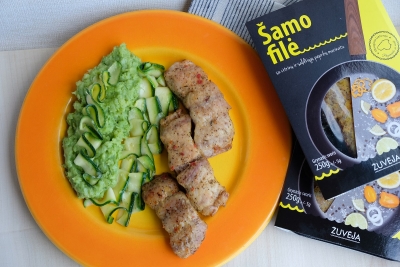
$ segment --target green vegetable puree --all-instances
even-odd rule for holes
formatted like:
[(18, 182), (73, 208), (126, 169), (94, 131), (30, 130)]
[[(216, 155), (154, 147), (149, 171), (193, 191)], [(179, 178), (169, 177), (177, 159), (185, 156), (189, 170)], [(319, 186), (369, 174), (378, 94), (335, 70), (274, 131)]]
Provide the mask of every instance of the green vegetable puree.
[[(68, 123), (67, 135), (62, 142), (64, 151), (66, 176), (77, 194), (79, 198), (101, 198), (106, 190), (116, 184), (118, 176), (118, 163), (120, 154), (123, 148), (122, 140), (129, 135), (130, 125), (128, 119), (128, 113), (138, 96), (138, 89), (139, 77), (137, 71), (137, 66), (141, 63), (140, 59), (133, 54), (127, 49), (125, 43), (119, 46), (114, 48), (112, 52), (101, 60), (100, 64), (86, 73), (81, 80), (76, 83), (77, 88), (74, 93), (78, 99), (73, 104), (75, 111), (67, 115), (67, 125)], [(82, 133), (76, 130), (83, 115), (82, 113), (83, 109), (87, 104), (86, 99), (86, 90), (93, 84), (93, 80), (110, 67), (117, 60), (122, 67), (118, 82), (115, 86), (108, 86), (106, 92), (106, 97), (103, 102), (99, 104), (103, 109), (105, 117), (105, 123), (103, 127), (98, 129), (104, 138), (100, 147), (96, 150), (96, 154), (92, 160), (99, 168), (102, 174), (100, 180), (94, 185), (88, 184), (83, 178), (83, 170), (73, 162), (82, 148), (76, 144)]]

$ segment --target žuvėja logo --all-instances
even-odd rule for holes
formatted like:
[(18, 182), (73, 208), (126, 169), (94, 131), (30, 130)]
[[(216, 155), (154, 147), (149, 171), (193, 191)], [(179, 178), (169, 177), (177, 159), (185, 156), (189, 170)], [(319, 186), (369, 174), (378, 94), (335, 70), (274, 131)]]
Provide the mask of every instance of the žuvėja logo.
[(352, 231), (346, 230), (341, 229), (333, 226), (331, 230), (331, 236), (357, 243), (360, 243), (360, 235), (357, 233)]

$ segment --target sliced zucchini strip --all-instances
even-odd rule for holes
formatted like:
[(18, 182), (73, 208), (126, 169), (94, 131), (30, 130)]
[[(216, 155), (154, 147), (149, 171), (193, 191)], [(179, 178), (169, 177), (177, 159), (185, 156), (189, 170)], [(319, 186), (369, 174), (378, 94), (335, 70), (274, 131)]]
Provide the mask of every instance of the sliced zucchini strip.
[[(146, 136), (142, 136), (140, 144), (141, 149), (141, 153), (139, 153), (143, 156), (147, 156), (153, 162), (154, 162), (154, 158), (152, 153), (148, 145), (148, 143), (145, 137)], [(146, 168), (148, 169), (147, 166)]]
[[(167, 86), (163, 74), (165, 69), (162, 65), (146, 62), (138, 66), (138, 71), (141, 78), (138, 84), (139, 88), (139, 98), (135, 101), (134, 106), (128, 113), (128, 120), (130, 124), (129, 137), (124, 139), (124, 149), (121, 153), (117, 184), (113, 188), (109, 188), (101, 200), (88, 199), (84, 200), (84, 206), (94, 205), (99, 206), (107, 222), (112, 224), (115, 219), (121, 225), (128, 226), (133, 213), (141, 211), (145, 208), (141, 190), (142, 185), (152, 179), (156, 171), (153, 155), (160, 154), (163, 149), (159, 134), (159, 120), (178, 108), (178, 99)], [(77, 144), (82, 147), (82, 151), (75, 161), (77, 165), (86, 171), (87, 183), (97, 183), (101, 175), (97, 167), (91, 159), (96, 153), (96, 149), (100, 146), (103, 139), (98, 129), (103, 127), (105, 122), (104, 112), (100, 106), (106, 96), (107, 88), (117, 84), (122, 71), (121, 65), (116, 61), (107, 69), (93, 79), (93, 84), (87, 91), (86, 101), (87, 105), (84, 109), (85, 116), (81, 119), (79, 127), (82, 135)]]
[(102, 144), (102, 140), (98, 138), (99, 137), (95, 135), (91, 132), (86, 132), (84, 133), (83, 133), (77, 143), (77, 145), (83, 148), (86, 154), (89, 158), (93, 158), (96, 154), (96, 151), (98, 147)]
[(134, 137), (137, 136), (143, 136), (147, 130), (149, 125), (148, 121), (144, 120), (136, 119), (132, 119), (128, 122), (130, 122), (131, 129), (130, 131), (130, 135)]
[(130, 153), (140, 156), (141, 154), (141, 141), (142, 137), (141, 136), (138, 136), (134, 137), (130, 137), (125, 139), (124, 144), (125, 150), (129, 152)]
[(86, 106), (84, 110), (85, 110), (87, 115), (93, 119), (93, 120), (99, 128), (102, 128), (104, 126), (105, 120), (104, 112), (102, 108), (97, 104), (93, 103)]
[(165, 117), (166, 116), (167, 116), (169, 112), (169, 107), (173, 97), (173, 94), (171, 90), (167, 87), (157, 87), (155, 90), (155, 96), (157, 97), (160, 104), (161, 110)]
[(77, 156), (74, 161), (75, 164), (83, 169), (85, 173), (90, 175), (94, 177), (98, 177), (101, 176), (101, 172), (95, 163), (84, 153), (80, 152)]
[(87, 116), (82, 116), (78, 127), (78, 131), (82, 134), (86, 132), (90, 132), (96, 136), (97, 136), (98, 139), (103, 140), (103, 138), (102, 134), (98, 131), (96, 126), (94, 122), (90, 117), (86, 115)]
[(146, 98), (146, 103), (149, 119), (150, 123), (154, 125), (158, 125), (161, 118), (164, 117), (162, 113), (161, 106), (157, 97), (149, 97), (151, 98)]
[(158, 127), (155, 125), (151, 125), (146, 134), (147, 143), (150, 150), (153, 155), (161, 154), (162, 150), (162, 143), (160, 139)]
[(136, 169), (136, 160), (137, 156), (134, 154), (130, 154), (122, 160), (121, 163), (120, 169), (125, 171), (129, 173)]
[(159, 64), (147, 62), (144, 62), (138, 66), (138, 71), (140, 76), (141, 75), (143, 77), (148, 76), (152, 76), (157, 78), (163, 74), (165, 70), (164, 66), (163, 66)]
[(103, 102), (106, 96), (106, 90), (103, 84), (97, 83), (93, 84), (92, 84), (89, 89), (89, 94), (90, 94), (92, 99), (97, 102)]
[(122, 70), (122, 68), (121, 64), (117, 61), (116, 61), (108, 68), (108, 72), (110, 76), (108, 80), (108, 83), (111, 85), (115, 86), (119, 80), (120, 75)]
[(103, 206), (109, 204), (119, 205), (118, 204), (116, 200), (114, 192), (112, 189), (113, 188), (108, 188), (106, 192), (104, 194), (103, 198), (99, 199), (85, 199), (84, 202), (84, 206), (86, 207), (90, 205)]
[(139, 84), (139, 97), (142, 98), (146, 98), (151, 97), (154, 95), (152, 85), (149, 80), (148, 78), (142, 77)]

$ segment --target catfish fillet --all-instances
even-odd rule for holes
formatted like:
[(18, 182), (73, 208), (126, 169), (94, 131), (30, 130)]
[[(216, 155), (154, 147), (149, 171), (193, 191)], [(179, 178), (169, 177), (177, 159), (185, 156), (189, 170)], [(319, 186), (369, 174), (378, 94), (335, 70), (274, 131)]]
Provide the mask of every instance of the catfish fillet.
[(153, 180), (147, 183), (142, 186), (142, 193), (144, 201), (150, 208), (155, 210), (156, 214), (161, 219), (163, 227), (169, 235), (170, 239), (170, 245), (175, 254), (181, 258), (186, 258), (195, 253), (204, 239), (207, 228), (207, 224), (202, 220), (185, 195), (185, 194), (178, 190), (178, 185), (175, 180), (167, 173), (155, 176)]
[(205, 216), (213, 215), (217, 212), (219, 207), (225, 205), (229, 196), (229, 194), (221, 184), (215, 179), (213, 169), (206, 158), (202, 158), (194, 162), (193, 162), (183, 171), (176, 178), (179, 184), (184, 187), (187, 193), (186, 194), (193, 206), (196, 210)]
[(203, 156), (208, 158), (214, 156), (231, 149), (233, 139), (235, 132), (232, 121), (229, 115), (230, 106), (226, 101), (216, 84), (209, 80), (205, 72), (198, 66), (188, 60), (185, 60), (174, 63), (165, 73), (165, 79), (168, 86), (182, 101), (185, 107), (189, 109), (190, 115), (195, 125), (194, 134), (194, 141)]
[(183, 114), (180, 109), (175, 112), (162, 119), (160, 122), (160, 138), (167, 150), (168, 154), (168, 162), (170, 170), (173, 171), (179, 172), (188, 166), (189, 163), (201, 157), (201, 155), (195, 144), (191, 135), (191, 117), (187, 114)]

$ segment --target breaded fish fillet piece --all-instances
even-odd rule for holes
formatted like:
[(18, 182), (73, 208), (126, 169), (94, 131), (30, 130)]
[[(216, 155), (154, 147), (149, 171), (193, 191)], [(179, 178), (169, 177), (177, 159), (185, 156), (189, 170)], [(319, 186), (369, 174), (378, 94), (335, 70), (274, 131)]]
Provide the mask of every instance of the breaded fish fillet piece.
[(191, 135), (191, 127), (192, 123), (189, 115), (183, 113), (180, 109), (175, 112), (160, 120), (160, 138), (167, 150), (168, 154), (168, 162), (170, 170), (178, 172), (178, 173), (187, 167), (189, 163), (201, 157), (200, 151), (197, 148), (195, 144)]
[(184, 187), (188, 198), (196, 210), (205, 216), (214, 215), (218, 210), (220, 206), (225, 206), (229, 196), (229, 193), (219, 183), (215, 178), (213, 170), (211, 166), (206, 158), (202, 158), (194, 162), (193, 162), (176, 177), (178, 183)]
[(162, 173), (164, 174), (154, 176), (154, 177), (151, 181), (146, 183), (142, 185), (142, 195), (143, 199), (147, 206), (154, 210), (157, 210), (162, 202), (168, 197), (173, 195), (180, 191), (177, 183), (175, 179), (171, 177), (168, 173)]
[(142, 186), (142, 193), (144, 201), (150, 208), (154, 209), (158, 217), (161, 219), (163, 227), (169, 235), (170, 239), (170, 244), (175, 254), (182, 258), (186, 258), (193, 254), (197, 251), (205, 237), (207, 225), (200, 217), (187, 198), (179, 189), (175, 179), (171, 177), (167, 172), (161, 175), (155, 176), (153, 180), (147, 183)]
[(203, 155), (208, 158), (227, 151), (232, 148), (232, 143), (235, 132), (232, 121), (229, 115), (230, 106), (226, 101), (216, 85), (212, 81), (200, 86), (197, 86), (197, 90), (190, 92), (183, 101), (183, 105), (190, 110), (190, 115), (195, 125), (194, 136), (194, 141), (197, 146)]
[(182, 101), (184, 105), (189, 111), (195, 125), (194, 134), (194, 141), (203, 156), (208, 158), (214, 156), (231, 149), (233, 139), (235, 132), (232, 121), (229, 115), (230, 106), (225, 100), (223, 95), (215, 83), (209, 80), (207, 76), (203, 70), (192, 62), (187, 60), (174, 63), (165, 73), (165, 79), (168, 86)]
[(198, 66), (189, 60), (185, 60), (178, 62), (174, 63), (170, 68), (168, 68), (164, 74), (166, 82), (168, 86), (175, 94), (178, 97), (182, 100), (187, 96), (187, 94), (194, 90), (196, 85), (203, 84), (208, 81), (208, 77), (206, 73)]

